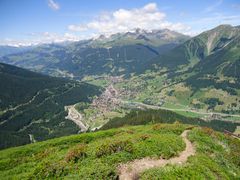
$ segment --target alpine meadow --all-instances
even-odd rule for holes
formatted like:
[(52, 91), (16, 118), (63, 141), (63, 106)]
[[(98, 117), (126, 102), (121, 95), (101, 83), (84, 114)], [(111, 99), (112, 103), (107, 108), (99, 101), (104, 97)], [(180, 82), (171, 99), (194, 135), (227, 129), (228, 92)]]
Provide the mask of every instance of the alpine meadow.
[(143, 0), (136, 1), (124, 0), (115, 1), (39, 0), (33, 1), (1, 0), (0, 5), (1, 18), (0, 39), (0, 179), (28, 179), (135, 180), (216, 179), (240, 179), (240, 10), (240, 4), (237, 0), (167, 1), (157, 0), (153, 1)]

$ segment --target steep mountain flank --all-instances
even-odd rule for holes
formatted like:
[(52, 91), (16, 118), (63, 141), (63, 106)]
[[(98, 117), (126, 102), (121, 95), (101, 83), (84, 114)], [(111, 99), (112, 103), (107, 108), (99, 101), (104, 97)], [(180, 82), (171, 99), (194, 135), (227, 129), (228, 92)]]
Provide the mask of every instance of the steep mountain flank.
[(64, 79), (51, 77), (8, 65), (0, 63), (0, 92), (0, 140), (1, 138), (0, 148), (4, 148), (12, 146), (20, 145), (51, 138), (76, 133), (80, 130), (74, 123), (64, 118), (68, 113), (64, 110), (64, 106), (74, 104), (80, 102), (90, 102), (93, 96), (100, 94), (100, 89), (93, 85), (71, 81)]

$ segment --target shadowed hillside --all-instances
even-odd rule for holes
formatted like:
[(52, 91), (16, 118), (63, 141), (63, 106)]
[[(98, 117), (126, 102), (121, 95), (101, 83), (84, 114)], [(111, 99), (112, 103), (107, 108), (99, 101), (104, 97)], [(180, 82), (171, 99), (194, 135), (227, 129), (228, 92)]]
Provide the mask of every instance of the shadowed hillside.
[(69, 120), (65, 120), (66, 113), (63, 106), (74, 104), (78, 102), (90, 102), (92, 97), (99, 94), (100, 90), (96, 86), (58, 78), (54, 78), (32, 72), (12, 66), (4, 64), (0, 64), (0, 82), (1, 80), (0, 89), (0, 102), (1, 106), (0, 113), (0, 148), (4, 148), (12, 146), (20, 145), (51, 138), (76, 133), (80, 130), (74, 123)]

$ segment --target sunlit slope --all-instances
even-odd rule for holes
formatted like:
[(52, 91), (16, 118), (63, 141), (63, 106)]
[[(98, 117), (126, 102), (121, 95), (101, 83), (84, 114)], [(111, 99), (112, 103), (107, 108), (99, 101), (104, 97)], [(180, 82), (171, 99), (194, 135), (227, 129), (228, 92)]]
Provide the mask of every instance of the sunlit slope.
[[(176, 123), (172, 125), (166, 124), (162, 124), (139, 126), (131, 126), (118, 129), (114, 129), (59, 138), (20, 147), (7, 149), (0, 152), (0, 157), (1, 171), (0, 176), (4, 179), (13, 178), (30, 179), (28, 178), (47, 179), (63, 178), (72, 179), (117, 179), (119, 175), (119, 164), (127, 164), (135, 159), (151, 158), (155, 160), (162, 158), (166, 161), (176, 157), (187, 148), (185, 142), (180, 135), (184, 131), (189, 128), (189, 126)], [(166, 179), (185, 178), (195, 179), (199, 178), (206, 179), (212, 178), (213, 179), (219, 178), (224, 179), (238, 179), (240, 175), (239, 172), (239, 160), (240, 144), (239, 140), (206, 128), (196, 127), (187, 131), (186, 137), (190, 142), (196, 151), (183, 164), (152, 168), (145, 172), (143, 172), (139, 175), (140, 179), (148, 179), (165, 177)]]

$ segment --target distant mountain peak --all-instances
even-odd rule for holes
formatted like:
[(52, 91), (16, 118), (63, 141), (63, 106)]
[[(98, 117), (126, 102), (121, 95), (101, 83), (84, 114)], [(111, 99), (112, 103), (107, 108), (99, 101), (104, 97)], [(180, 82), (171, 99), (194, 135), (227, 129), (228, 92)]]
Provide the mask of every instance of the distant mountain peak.
[(222, 25), (218, 25), (218, 26), (214, 28), (221, 28), (230, 27), (234, 27), (232, 25), (228, 24), (220, 24)]
[(136, 28), (135, 31), (136, 34), (143, 34), (147, 33), (147, 30), (139, 28)]
[(102, 34), (102, 35), (99, 36), (98, 39), (106, 39), (107, 37), (106, 36)]
[(148, 41), (150, 41), (150, 39), (149, 39), (144, 35), (140, 34), (136, 39)]
[(176, 44), (181, 43), (185, 41), (190, 38), (190, 37), (174, 31), (172, 31), (168, 29), (161, 29), (147, 30), (139, 28), (136, 28), (131, 31), (116, 33), (109, 36), (104, 35), (100, 35), (97, 39), (93, 39), (92, 44), (94, 47), (97, 46), (104, 46), (125, 45), (141, 43), (148, 45), (158, 46), (164, 44), (172, 43)]

